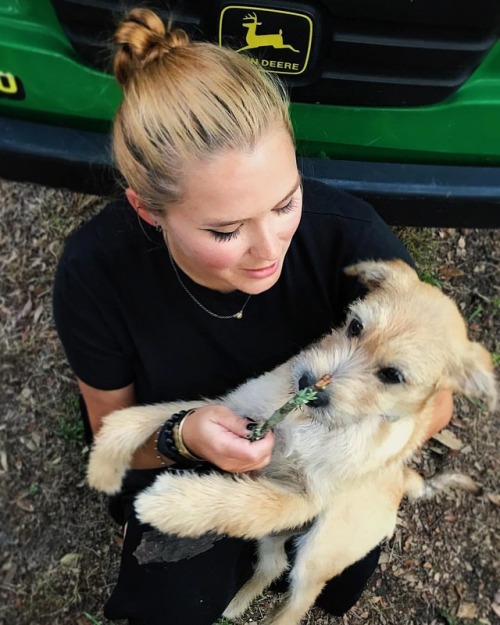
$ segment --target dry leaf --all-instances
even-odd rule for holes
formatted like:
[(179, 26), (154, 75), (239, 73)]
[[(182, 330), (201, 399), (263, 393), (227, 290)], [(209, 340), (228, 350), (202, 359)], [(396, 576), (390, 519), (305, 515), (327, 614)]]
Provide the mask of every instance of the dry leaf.
[(417, 576), (413, 573), (407, 573), (403, 575), (403, 579), (408, 582), (413, 584), (417, 582), (418, 580)]
[(452, 266), (448, 267), (443, 267), (438, 270), (439, 273), (441, 277), (445, 278), (460, 277), (466, 274), (463, 270), (462, 270)]
[(2, 568), (2, 572), (6, 572), (3, 581), (3, 585), (7, 585), (11, 584), (14, 578), (17, 571), (17, 565), (11, 561), (5, 564)]
[(478, 607), (476, 604), (469, 602), (462, 602), (459, 607), (457, 614), (458, 618), (467, 618), (471, 619), (476, 617), (478, 612)]
[(28, 299), (18, 316), (18, 320), (24, 317), (31, 311), (33, 306), (32, 301), (31, 299)]
[(449, 429), (445, 429), (431, 437), (435, 440), (450, 449), (457, 451), (462, 449), (463, 445), (462, 441)]
[(67, 568), (72, 568), (77, 566), (79, 558), (80, 558), (80, 554), (76, 553), (67, 553), (60, 559), (59, 563), (63, 566)]
[(33, 319), (34, 324), (37, 324), (41, 316), (44, 311), (44, 305), (40, 305), (35, 311)]
[(34, 512), (35, 508), (33, 504), (25, 499), (19, 499), (15, 501), (15, 504), (21, 509), (26, 512), (30, 512), (30, 513)]
[(495, 614), (499, 617), (500, 617), (500, 604), (493, 602), (491, 605), (491, 607)]
[(496, 493), (487, 493), (486, 496), (494, 505), (499, 506), (500, 506), (500, 494)]

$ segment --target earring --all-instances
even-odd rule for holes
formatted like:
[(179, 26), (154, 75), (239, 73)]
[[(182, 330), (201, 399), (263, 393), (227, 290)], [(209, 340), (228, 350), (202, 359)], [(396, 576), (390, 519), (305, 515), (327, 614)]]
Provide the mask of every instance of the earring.
[(156, 220), (154, 220), (154, 225), (155, 229), (159, 232), (162, 232), (162, 227), (158, 221)]

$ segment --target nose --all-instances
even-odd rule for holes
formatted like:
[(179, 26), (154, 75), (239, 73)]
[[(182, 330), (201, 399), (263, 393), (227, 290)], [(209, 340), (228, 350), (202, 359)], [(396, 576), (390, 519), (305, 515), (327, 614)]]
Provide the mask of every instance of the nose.
[[(316, 398), (308, 403), (308, 405), (316, 408), (320, 407), (324, 407), (328, 405), (329, 401), (329, 396), (325, 387), (317, 392)], [(305, 372), (300, 378), (298, 384), (300, 390), (313, 385), (318, 379), (310, 372)]]
[(262, 260), (275, 261), (281, 256), (281, 247), (278, 234), (271, 228), (267, 226), (263, 226), (256, 231), (254, 241), (252, 242), (251, 253), (254, 257)]

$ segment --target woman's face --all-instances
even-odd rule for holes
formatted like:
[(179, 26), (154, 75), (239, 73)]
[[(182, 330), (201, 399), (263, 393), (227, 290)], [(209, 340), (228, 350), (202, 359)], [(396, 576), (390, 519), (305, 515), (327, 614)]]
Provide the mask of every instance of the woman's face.
[(188, 177), (182, 202), (169, 207), (162, 222), (167, 243), (175, 261), (185, 273), (198, 283), (216, 290), (229, 291), (237, 289), (249, 294), (257, 294), (268, 289), (276, 283), (281, 273), (284, 257), (300, 221), (302, 205), (302, 192), (296, 163), (294, 146), (288, 132), (280, 129), (271, 132), (262, 139), (251, 152), (239, 151), (224, 152), (208, 162), (193, 168)]

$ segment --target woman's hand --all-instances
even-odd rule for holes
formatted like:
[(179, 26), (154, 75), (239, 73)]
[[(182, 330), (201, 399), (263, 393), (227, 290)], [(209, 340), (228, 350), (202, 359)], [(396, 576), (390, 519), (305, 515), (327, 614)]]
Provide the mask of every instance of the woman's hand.
[(182, 432), (184, 443), (193, 454), (206, 460), (226, 471), (235, 473), (246, 472), (263, 468), (270, 462), (274, 439), (274, 435), (270, 431), (261, 441), (251, 442), (245, 438), (249, 432), (247, 426), (249, 422), (234, 413), (224, 405), (207, 405), (199, 408), (185, 417)]

